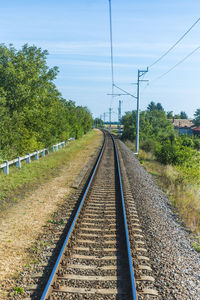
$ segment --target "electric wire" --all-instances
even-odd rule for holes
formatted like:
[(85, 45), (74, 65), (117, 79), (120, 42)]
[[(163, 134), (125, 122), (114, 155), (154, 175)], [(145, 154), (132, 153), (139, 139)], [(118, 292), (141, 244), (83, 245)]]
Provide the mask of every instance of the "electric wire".
[(181, 64), (191, 56), (198, 50), (200, 49), (200, 46), (199, 46), (196, 48), (181, 60), (172, 67), (167, 71), (162, 74), (158, 77), (151, 81), (154, 82), (158, 80), (166, 75), (173, 70), (178, 66)]
[(175, 48), (178, 43), (189, 33), (192, 29), (200, 20), (200, 18), (198, 18), (186, 32), (174, 43), (176, 44), (174, 44), (162, 55), (148, 67), (151, 68), (153, 66), (165, 57), (171, 50)]
[(125, 93), (125, 94), (130, 96), (136, 99), (137, 99), (137, 97), (123, 89), (114, 84), (114, 88), (115, 87)]
[(111, 67), (111, 71), (112, 87), (112, 94), (110, 106), (110, 108), (112, 103), (114, 91), (114, 72), (113, 55), (113, 42), (112, 25), (112, 15), (111, 0), (107, 0), (109, 1), (109, 13), (110, 29), (110, 51)]

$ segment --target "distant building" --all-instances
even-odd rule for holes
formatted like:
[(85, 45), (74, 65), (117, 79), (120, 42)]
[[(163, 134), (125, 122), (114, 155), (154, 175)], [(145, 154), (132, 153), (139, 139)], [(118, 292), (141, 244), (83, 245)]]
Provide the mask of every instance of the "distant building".
[(193, 130), (192, 128), (194, 125), (192, 121), (193, 120), (185, 119), (173, 119), (175, 118), (169, 120), (171, 121), (173, 125), (175, 130), (180, 134), (192, 135), (193, 134)]
[(193, 134), (198, 136), (199, 138), (200, 136), (200, 126), (196, 126), (198, 127), (193, 127), (193, 128), (192, 131), (193, 129)]

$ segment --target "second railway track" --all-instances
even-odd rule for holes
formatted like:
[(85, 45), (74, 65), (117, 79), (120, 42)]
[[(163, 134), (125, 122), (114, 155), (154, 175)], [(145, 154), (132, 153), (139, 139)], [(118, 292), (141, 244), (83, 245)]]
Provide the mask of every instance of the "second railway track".
[(77, 212), (77, 217), (73, 222), (58, 259), (43, 293), (41, 299), (137, 299), (130, 252), (127, 226), (126, 221), (125, 209), (123, 201), (123, 192), (118, 159), (118, 155), (116, 151), (114, 142), (109, 134), (106, 134), (102, 156), (90, 181), (90, 186), (86, 190), (82, 205)]

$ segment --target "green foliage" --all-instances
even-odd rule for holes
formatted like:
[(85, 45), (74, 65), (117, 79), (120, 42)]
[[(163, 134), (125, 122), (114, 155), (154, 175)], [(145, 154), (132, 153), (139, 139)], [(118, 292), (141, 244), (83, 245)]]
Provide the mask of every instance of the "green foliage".
[(195, 237), (194, 236), (195, 240), (192, 244), (192, 245), (196, 251), (200, 253), (200, 237)]
[(0, 174), (0, 211), (6, 208), (8, 204), (16, 202), (24, 196), (24, 192), (35, 189), (39, 185), (56, 176), (61, 172), (62, 166), (67, 166), (71, 161), (75, 159), (77, 155), (93, 141), (96, 137), (96, 132), (92, 130), (78, 140), (72, 142), (62, 149), (47, 156), (41, 159), (39, 164), (35, 160), (28, 164), (22, 162), (23, 165), (21, 169), (19, 169), (13, 166), (12, 171), (10, 170), (9, 176), (5, 176), (2, 171)]
[(20, 287), (16, 286), (15, 288), (14, 286), (14, 290), (15, 294), (23, 294), (24, 292), (24, 290)]
[(194, 117), (195, 115), (194, 122), (196, 126), (200, 126), (200, 108), (198, 108), (195, 112)]
[(167, 111), (167, 117), (168, 119), (172, 119), (173, 117), (173, 111), (169, 111), (168, 113)]
[(153, 111), (157, 110), (160, 111), (164, 111), (163, 107), (162, 107), (161, 103), (157, 103), (156, 105), (156, 103), (152, 101), (148, 106), (147, 109), (149, 111)]
[(188, 117), (186, 113), (187, 112), (181, 111), (180, 114), (180, 119), (188, 119)]
[(155, 156), (158, 161), (166, 165), (169, 164), (175, 164), (177, 161), (177, 155), (178, 155), (176, 146), (175, 145), (170, 143), (169, 141), (165, 141), (164, 143), (158, 145), (155, 151)]
[(196, 251), (200, 253), (200, 245), (196, 243), (193, 243), (192, 245)]
[[(148, 106), (147, 111), (142, 111), (140, 114), (140, 148), (147, 152), (152, 152), (157, 160), (159, 162), (166, 165), (175, 165), (180, 172), (182, 181), (189, 182), (200, 185), (200, 155), (198, 151), (200, 150), (200, 139), (194, 136), (178, 135), (168, 118), (171, 116), (171, 112), (166, 114), (157, 103), (151, 102)], [(126, 140), (134, 141), (136, 137), (136, 111), (126, 113), (121, 122), (124, 124), (124, 130), (122, 138)], [(196, 118), (200, 117), (200, 110), (197, 110), (196, 114)], [(182, 117), (187, 117), (186, 113), (181, 112)]]
[[(141, 148), (148, 151), (152, 151), (155, 147), (158, 141), (164, 141), (170, 139), (174, 139), (174, 135), (175, 135), (172, 123), (168, 120), (166, 115), (164, 111), (160, 110), (152, 109), (154, 110), (142, 111), (140, 114), (140, 138)], [(122, 123), (124, 126), (124, 131), (122, 137), (124, 139), (128, 139), (133, 142), (136, 137), (136, 111), (132, 111), (125, 114), (122, 118)]]
[(64, 220), (62, 219), (58, 221), (51, 219), (46, 222), (56, 225), (63, 225), (64, 224)]
[(98, 128), (101, 127), (103, 127), (104, 123), (103, 123), (102, 119), (98, 118), (95, 118), (94, 121), (94, 126)]
[(48, 52), (34, 46), (24, 45), (21, 50), (17, 50), (11, 45), (7, 47), (1, 43), (0, 48), (0, 131), (1, 135), (0, 146), (0, 157), (3, 159), (9, 159), (43, 147), (47, 147), (62, 140), (66, 140), (71, 136), (77, 138), (88, 131), (92, 126), (93, 121), (91, 114), (86, 107), (76, 106), (74, 102), (64, 100), (54, 84), (58, 71), (58, 67), (49, 68), (46, 63)]

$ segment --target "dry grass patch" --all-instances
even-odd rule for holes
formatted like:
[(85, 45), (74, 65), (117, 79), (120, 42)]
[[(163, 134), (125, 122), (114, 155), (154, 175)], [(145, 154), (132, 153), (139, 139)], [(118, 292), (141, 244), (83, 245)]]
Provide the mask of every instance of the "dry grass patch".
[[(43, 175), (46, 171), (49, 175), (43, 179), (39, 171), (39, 164), (37, 164), (36, 172), (32, 169), (32, 178), (34, 183), (38, 179), (40, 184), (33, 192), (32, 187), (32, 182), (29, 178), (31, 184), (24, 185), (24, 191), (23, 198), (18, 198), (18, 202), (1, 212), (0, 227), (0, 295), (3, 295), (4, 286), (8, 286), (18, 275), (20, 271), (25, 264), (27, 255), (26, 249), (33, 245), (33, 264), (34, 262), (34, 243), (39, 233), (42, 232), (42, 227), (47, 221), (51, 219), (51, 216), (66, 199), (70, 192), (72, 183), (98, 147), (102, 140), (102, 133), (99, 131), (92, 131), (81, 139), (73, 142), (64, 150), (51, 155), (40, 161), (51, 160), (47, 162), (40, 168)], [(35, 168), (34, 164), (30, 164), (28, 168)], [(7, 299), (0, 297), (0, 299)]]
[(160, 186), (169, 197), (171, 199), (173, 207), (174, 207), (178, 210), (179, 214), (184, 222), (194, 233), (198, 234), (200, 231), (200, 201), (199, 188), (193, 185), (185, 184), (182, 179), (181, 173), (174, 167), (170, 165), (164, 165), (154, 160), (152, 154), (145, 153), (145, 155), (143, 150), (139, 157), (146, 170), (154, 176), (157, 184)]
[[(191, 184), (185, 184), (182, 177), (181, 173), (174, 167), (170, 165), (164, 165), (156, 161), (154, 155), (151, 153), (140, 150), (138, 157), (141, 163), (145, 168), (147, 172), (153, 175), (157, 184), (158, 184), (169, 197), (171, 200), (172, 206), (177, 210), (183, 221), (190, 230), (194, 233), (198, 235), (200, 232), (200, 187), (195, 186)], [(128, 141), (126, 144), (132, 151), (134, 148), (134, 144)], [(196, 249), (199, 249), (200, 246), (198, 238), (196, 242), (195, 240)]]

